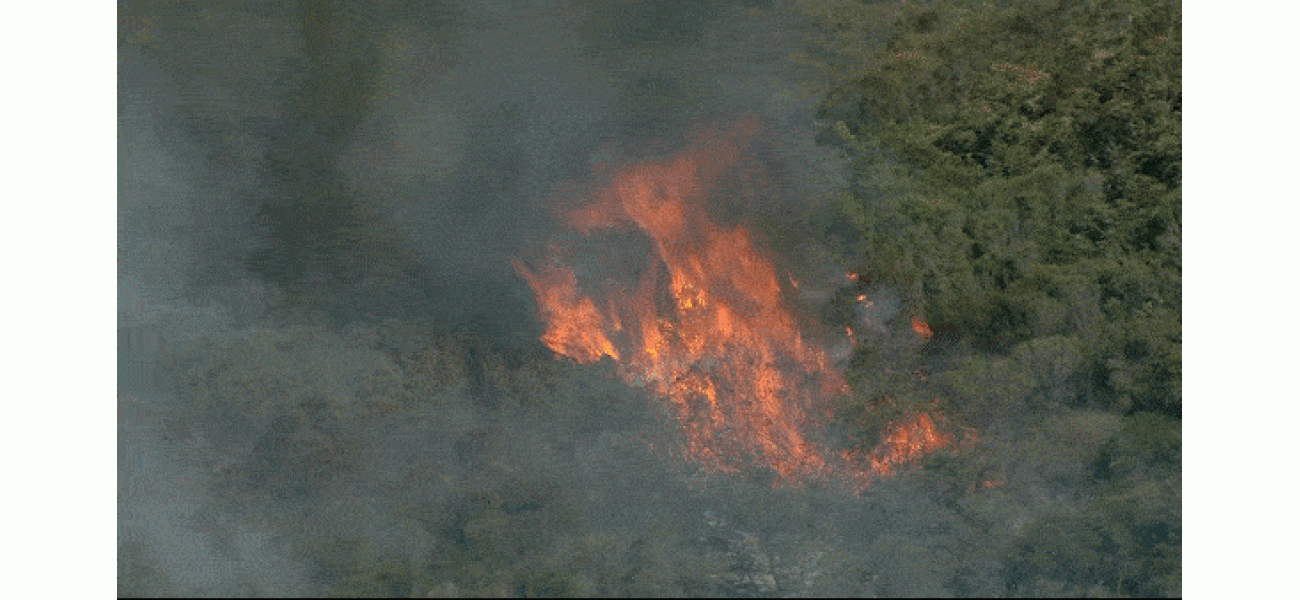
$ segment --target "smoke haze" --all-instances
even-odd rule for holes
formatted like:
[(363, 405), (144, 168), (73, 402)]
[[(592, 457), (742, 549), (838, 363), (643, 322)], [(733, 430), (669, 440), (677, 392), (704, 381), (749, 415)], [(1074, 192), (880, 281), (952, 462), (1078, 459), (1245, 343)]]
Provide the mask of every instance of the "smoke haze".
[[(618, 166), (673, 155), (702, 130), (750, 118), (761, 129), (741, 168), (720, 183), (715, 209), (725, 221), (768, 227), (788, 269), (810, 283), (808, 298), (827, 299), (844, 270), (801, 239), (819, 202), (844, 186), (843, 165), (814, 143), (814, 86), (789, 58), (803, 49), (802, 20), (765, 2), (569, 2), (306, 3), (301, 4), (129, 2), (120, 5), (118, 60), (119, 593), (130, 595), (303, 595), (363, 593), (331, 560), (370, 564), (377, 571), (429, 560), (437, 573), (458, 573), (456, 560), (494, 565), (472, 536), (497, 521), (533, 537), (551, 554), (518, 554), (538, 572), (590, 559), (640, 593), (766, 595), (851, 592), (864, 580), (880, 595), (943, 595), (971, 527), (917, 480), (885, 481), (861, 499), (833, 482), (774, 490), (769, 475), (706, 476), (664, 452), (681, 441), (662, 405), (642, 390), (618, 383), (606, 362), (587, 368), (554, 359), (540, 345), (536, 303), (510, 260), (535, 260), (561, 234), (561, 211), (574, 208)], [(853, 317), (875, 335), (900, 326), (897, 292), (881, 288), (876, 303)], [(461, 593), (451, 582), (380, 580), (379, 593)], [(989, 522), (1002, 523), (1036, 514), (1038, 498), (1009, 500)], [(986, 571), (961, 575), (972, 593), (998, 591), (991, 558)], [(616, 589), (593, 573), (560, 594)], [(484, 582), (479, 592), (515, 594), (551, 588), (500, 588)], [(690, 567), (715, 588), (689, 587)]]

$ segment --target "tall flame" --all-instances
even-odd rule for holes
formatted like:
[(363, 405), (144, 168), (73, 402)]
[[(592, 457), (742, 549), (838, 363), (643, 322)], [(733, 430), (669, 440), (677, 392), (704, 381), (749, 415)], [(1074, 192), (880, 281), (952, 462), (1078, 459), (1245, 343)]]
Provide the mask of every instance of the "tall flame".
[[(612, 358), (621, 377), (666, 398), (684, 428), (690, 456), (708, 469), (731, 472), (753, 461), (765, 464), (784, 479), (827, 472), (829, 452), (804, 436), (815, 422), (814, 400), (846, 390), (844, 378), (831, 367), (823, 350), (802, 337), (798, 323), (783, 301), (778, 272), (744, 227), (724, 227), (714, 222), (703, 210), (707, 190), (720, 172), (735, 163), (758, 129), (750, 120), (733, 129), (703, 139), (670, 161), (640, 163), (617, 173), (591, 204), (568, 214), (568, 225), (582, 234), (633, 227), (648, 237), (654, 256), (636, 285), (623, 287), (601, 282), (594, 296), (581, 293), (575, 271), (556, 260), (537, 270), (515, 260), (514, 265), (536, 296), (546, 328), (540, 340), (553, 351), (585, 364)], [(926, 416), (889, 432), (878, 453), (867, 457), (840, 455), (856, 463), (860, 475), (887, 475), (900, 465), (949, 442)]]

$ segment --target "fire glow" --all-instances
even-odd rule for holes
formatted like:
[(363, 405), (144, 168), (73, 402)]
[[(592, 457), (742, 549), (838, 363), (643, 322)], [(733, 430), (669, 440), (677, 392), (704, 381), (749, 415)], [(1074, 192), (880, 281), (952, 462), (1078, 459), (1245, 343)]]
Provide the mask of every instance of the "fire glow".
[(763, 464), (786, 481), (839, 473), (863, 487), (872, 479), (894, 473), (900, 467), (952, 442), (925, 413), (888, 428), (879, 446), (871, 454), (835, 453), (807, 437), (823, 420), (817, 402), (848, 391), (843, 377), (829, 362), (825, 350), (803, 336), (793, 313), (785, 305), (778, 272), (744, 227), (724, 227), (714, 222), (704, 210), (708, 189), (722, 171), (744, 158), (741, 152), (759, 129), (754, 122), (743, 121), (736, 127), (702, 139), (669, 161), (637, 163), (615, 174), (590, 204), (567, 214), (567, 224), (580, 234), (642, 232), (654, 251), (636, 283), (619, 285), (608, 279), (584, 290), (575, 271), (555, 257), (541, 268), (531, 268), (516, 260), (513, 266), (532, 288), (546, 328), (540, 340), (554, 352), (584, 364), (610, 357), (624, 381), (647, 388), (666, 401), (684, 429), (688, 456), (708, 471), (734, 473), (748, 464)]

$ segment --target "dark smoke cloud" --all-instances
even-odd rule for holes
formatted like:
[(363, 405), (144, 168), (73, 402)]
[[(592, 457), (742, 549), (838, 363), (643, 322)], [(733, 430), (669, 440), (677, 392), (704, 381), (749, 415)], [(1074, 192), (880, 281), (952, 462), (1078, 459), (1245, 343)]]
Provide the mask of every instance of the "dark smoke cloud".
[[(321, 307), (334, 327), (411, 317), (441, 331), (471, 330), (485, 349), (536, 344), (533, 297), (509, 260), (532, 255), (560, 231), (557, 215), (598, 185), (603, 168), (671, 156), (698, 131), (749, 114), (764, 127), (750, 157), (764, 184), (760, 191), (732, 181), (719, 203), (735, 221), (769, 216), (794, 227), (807, 220), (804, 210), (842, 182), (836, 164), (814, 145), (807, 83), (785, 58), (801, 48), (797, 19), (752, 2), (476, 2), (408, 4), (125, 3), (120, 7), (118, 60), (119, 258), (119, 566), (152, 565), (161, 572), (147, 593), (266, 595), (318, 594), (304, 565), (295, 564), (249, 509), (218, 504), (214, 487), (221, 478), (222, 442), (175, 429), (185, 409), (158, 369), (206, 344), (243, 345), (260, 327), (276, 327)], [(432, 415), (428, 425), (407, 423), (352, 433), (373, 452), (364, 458), (366, 477), (337, 501), (369, 503), (363, 490), (384, 488), (383, 475), (411, 457), (455, 456), (458, 451), (585, 492), (589, 518), (623, 528), (723, 527), (766, 537), (813, 507), (773, 508), (769, 523), (723, 504), (737, 497), (761, 498), (763, 487), (701, 480), (684, 489), (680, 476), (602, 428), (641, 431), (662, 422), (620, 387), (607, 395), (631, 408), (596, 417), (590, 414), (493, 420), (472, 397), (460, 416)], [(409, 533), (354, 516), (338, 528), (400, 541)], [(457, 485), (495, 486), (513, 476), (484, 466), (486, 475), (458, 474)], [(429, 495), (463, 493), (433, 485)], [(491, 384), (483, 384), (473, 397), (490, 396)], [(714, 524), (698, 523), (707, 508)]]

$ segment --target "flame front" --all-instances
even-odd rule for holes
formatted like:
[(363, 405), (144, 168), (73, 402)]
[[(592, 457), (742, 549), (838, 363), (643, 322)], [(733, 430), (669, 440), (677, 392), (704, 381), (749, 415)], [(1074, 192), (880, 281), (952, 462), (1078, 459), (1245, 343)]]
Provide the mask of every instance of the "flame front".
[(579, 295), (574, 274), (565, 268), (555, 269), (542, 276), (532, 273), (516, 260), (513, 264), (519, 273), (526, 278), (547, 315), (547, 329), (540, 340), (554, 351), (584, 363), (594, 362), (607, 355), (618, 361), (619, 354), (604, 332), (608, 324), (606, 318), (591, 299)]
[[(756, 460), (785, 478), (823, 473), (828, 469), (828, 451), (807, 439), (815, 399), (846, 390), (844, 378), (829, 365), (824, 350), (804, 340), (793, 314), (784, 305), (777, 269), (757, 247), (747, 228), (718, 226), (703, 210), (706, 190), (718, 174), (740, 158), (740, 150), (757, 131), (751, 122), (738, 128), (703, 140), (671, 161), (636, 165), (615, 175), (593, 203), (568, 214), (568, 224), (582, 234), (633, 227), (646, 235), (655, 254), (638, 282), (632, 286), (597, 285), (593, 296), (581, 293), (575, 272), (557, 261), (536, 272), (516, 260), (515, 268), (528, 282), (536, 296), (546, 329), (540, 340), (556, 353), (587, 364), (611, 357), (621, 377), (666, 398), (685, 431), (690, 456), (710, 470), (731, 472)], [(927, 419), (885, 439), (880, 456), (852, 458), (861, 477), (887, 474), (904, 462), (947, 442)], [(913, 432), (916, 427), (928, 427), (929, 434)]]
[(924, 413), (920, 413), (905, 421), (891, 424), (887, 429), (880, 444), (870, 453), (864, 453), (848, 451), (841, 453), (842, 457), (851, 464), (861, 464), (867, 467), (866, 473), (857, 473), (855, 478), (865, 484), (873, 477), (882, 477), (894, 474), (898, 469), (952, 443), (952, 436), (938, 427), (933, 416)]

